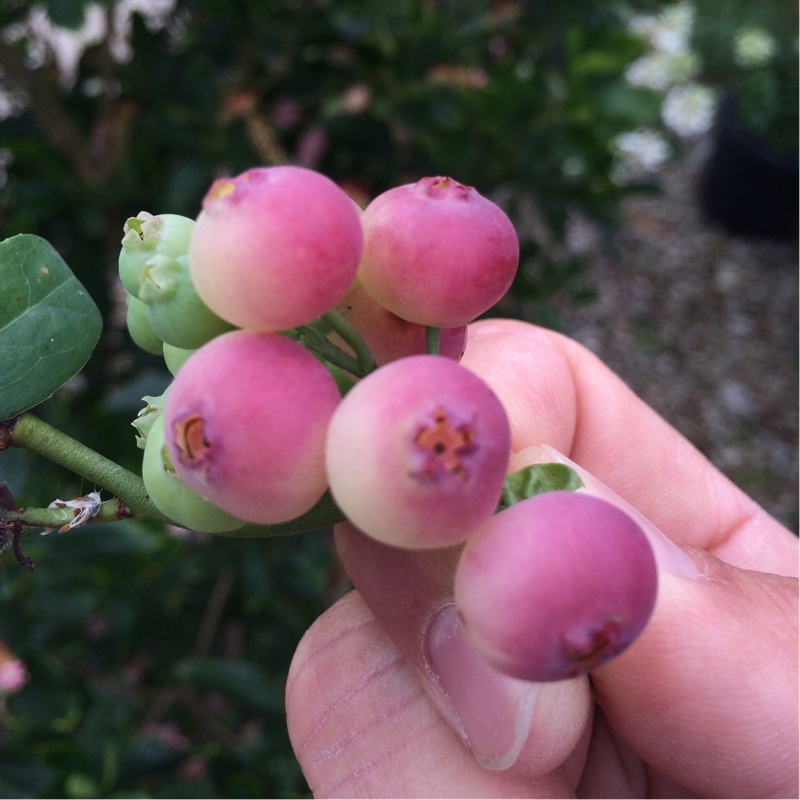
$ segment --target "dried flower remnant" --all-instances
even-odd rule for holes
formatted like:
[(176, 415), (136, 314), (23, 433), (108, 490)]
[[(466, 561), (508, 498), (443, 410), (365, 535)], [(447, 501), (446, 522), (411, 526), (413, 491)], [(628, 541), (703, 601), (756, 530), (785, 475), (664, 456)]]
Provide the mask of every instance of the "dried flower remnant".
[(436, 478), (444, 472), (457, 475), (466, 481), (470, 477), (463, 457), (474, 448), (474, 430), (468, 425), (453, 425), (444, 409), (440, 408), (434, 413), (432, 423), (422, 428), (414, 438), (414, 442), (425, 452), (425, 462), (421, 471), (412, 474), (417, 475), (421, 474), (429, 478)]

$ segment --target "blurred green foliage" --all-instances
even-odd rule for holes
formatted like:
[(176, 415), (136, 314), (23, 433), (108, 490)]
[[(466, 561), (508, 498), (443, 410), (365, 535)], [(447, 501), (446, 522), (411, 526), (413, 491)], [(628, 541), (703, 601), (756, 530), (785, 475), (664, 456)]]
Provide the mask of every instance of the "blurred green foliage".
[(197, 536), (177, 537), (131, 521), (121, 525), (99, 525), (26, 543), (26, 553), (38, 562), (33, 574), (23, 572), (9, 556), (0, 561), (0, 632), (14, 655), (25, 663), (29, 676), (26, 686), (6, 699), (0, 711), (0, 797), (235, 797), (294, 796), (308, 792), (289, 747), (283, 707), (283, 686), (292, 653), (305, 628), (339, 593), (327, 536), (318, 533), (277, 540), (232, 540)]
[(795, 156), (798, 152), (798, 99), (800, 90), (798, 52), (798, 9), (796, 4), (775, 0), (765, 0), (757, 3), (739, 0), (694, 0), (695, 20), (691, 45), (702, 61), (702, 79), (710, 84), (733, 92), (739, 116), (746, 129), (780, 153)]
[[(522, 242), (523, 266), (501, 313), (556, 324), (550, 308), (560, 293), (591, 297), (583, 262), (565, 246), (568, 214), (578, 211), (612, 229), (628, 191), (610, 180), (613, 136), (657, 120), (660, 97), (624, 82), (623, 68), (641, 52), (641, 43), (625, 30), (624, 12), (658, 3), (441, 0), (288, 0), (181, 0), (166, 27), (154, 32), (135, 14), (129, 61), (116, 61), (106, 39), (84, 52), (74, 84), (63, 85), (52, 62), (30, 68), (23, 41), (0, 40), (0, 88), (25, 92), (28, 106), (0, 122), (0, 149), (13, 157), (0, 193), (0, 239), (22, 232), (40, 234), (54, 245), (97, 301), (106, 322), (102, 342), (81, 376), (36, 410), (47, 421), (135, 471), (141, 457), (130, 425), (145, 394), (158, 395), (170, 379), (160, 360), (135, 349), (124, 331), (114, 278), (124, 220), (142, 210), (195, 216), (211, 179), (262, 163), (292, 162), (315, 168), (339, 181), (361, 203), (387, 188), (431, 174), (449, 174), (501, 202), (517, 225)], [(283, 715), (283, 682), (296, 642), (315, 617), (346, 589), (325, 532), (278, 540), (248, 541), (174, 535), (134, 521), (24, 539), (25, 551), (39, 562), (32, 575), (21, 571), (9, 552), (0, 559), (0, 639), (29, 669), (26, 687), (0, 700), (0, 796), (85, 797), (291, 796), (308, 792), (289, 747)], [(0, 453), (0, 480), (8, 481), (19, 504), (43, 505), (97, 488), (22, 451)], [(61, 25), (77, 27), (84, 21), (84, 0), (48, 0), (49, 16)], [(22, 0), (0, 0), (0, 29), (19, 24), (35, 4)]]

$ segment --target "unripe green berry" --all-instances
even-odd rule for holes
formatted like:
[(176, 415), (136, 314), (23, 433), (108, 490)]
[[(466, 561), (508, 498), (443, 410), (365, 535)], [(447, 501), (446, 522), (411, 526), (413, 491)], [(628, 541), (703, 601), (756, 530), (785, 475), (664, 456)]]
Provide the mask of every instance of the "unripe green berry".
[(174, 376), (183, 364), (196, 349), (192, 349), (180, 348), (164, 342), (163, 349), (163, 354), (166, 365), (171, 374)]
[(163, 341), (155, 332), (150, 321), (149, 311), (147, 305), (128, 292), (127, 299), (127, 306), (126, 325), (130, 336), (134, 343), (143, 350), (154, 355), (162, 355), (163, 349)]
[(122, 246), (118, 265), (120, 278), (127, 291), (138, 298), (140, 294), (141, 273), (146, 262), (156, 254), (176, 257), (187, 253), (194, 220), (179, 215), (165, 214), (156, 216), (144, 211), (126, 221), (123, 230)]
[(156, 419), (162, 414), (169, 387), (161, 396), (145, 396), (141, 399), (145, 402), (145, 405), (138, 413), (136, 418), (132, 424), (136, 429), (138, 433), (136, 440), (138, 448), (144, 449), (148, 435)]
[(189, 270), (188, 255), (172, 257), (156, 254), (146, 262), (142, 270), (139, 297), (148, 306), (150, 322), (153, 329), (164, 342), (183, 349), (196, 349), (218, 335), (231, 330), (232, 326), (213, 313), (200, 298), (195, 289)]

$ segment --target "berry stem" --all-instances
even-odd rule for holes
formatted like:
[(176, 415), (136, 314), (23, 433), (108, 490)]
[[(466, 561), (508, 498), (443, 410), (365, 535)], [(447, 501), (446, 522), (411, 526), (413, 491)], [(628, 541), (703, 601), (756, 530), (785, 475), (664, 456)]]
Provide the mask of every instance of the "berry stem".
[(440, 328), (430, 326), (426, 326), (426, 353), (429, 355), (439, 355), (440, 351)]
[(135, 516), (161, 521), (168, 521), (150, 501), (141, 478), (137, 475), (41, 420), (33, 414), (26, 412), (16, 418), (10, 433), (8, 444), (24, 448), (72, 471), (123, 499), (125, 504)]
[[(0, 422), (0, 450), (10, 446), (22, 447), (70, 470), (117, 496), (102, 503), (88, 522), (110, 522), (132, 517), (168, 524), (177, 525), (157, 509), (150, 499), (139, 476), (41, 420), (27, 411), (18, 417)], [(249, 524), (222, 535), (249, 538), (279, 536), (321, 529), (344, 520), (344, 516), (327, 492), (320, 501), (306, 513), (288, 522), (271, 525)], [(29, 508), (20, 509), (0, 509), (0, 531), (20, 524), (28, 528), (60, 528), (76, 519), (73, 508)]]
[(355, 354), (358, 365), (361, 371), (360, 378), (376, 369), (375, 361), (372, 353), (362, 338), (352, 326), (348, 323), (343, 314), (335, 310), (323, 314), (322, 318), (350, 346)]
[[(68, 507), (56, 507), (38, 508), (28, 507), (23, 509), (13, 510), (0, 509), (0, 522), (5, 523), (18, 523), (28, 528), (62, 529), (67, 530), (70, 524), (74, 522), (76, 515), (75, 509)], [(85, 524), (97, 522), (112, 522), (132, 517), (132, 515), (126, 504), (117, 498), (112, 498), (99, 504), (96, 511)]]
[(316, 328), (317, 323), (313, 323), (283, 332), (284, 334), (299, 342), (310, 351), (335, 366), (358, 377), (362, 377), (362, 372), (356, 358), (342, 350), (327, 339), (325, 333), (320, 331)]

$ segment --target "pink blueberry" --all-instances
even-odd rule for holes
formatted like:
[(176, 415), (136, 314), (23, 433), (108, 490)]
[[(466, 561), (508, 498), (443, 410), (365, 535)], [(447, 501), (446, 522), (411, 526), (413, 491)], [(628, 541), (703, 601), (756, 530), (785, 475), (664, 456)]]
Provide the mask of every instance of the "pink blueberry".
[(412, 548), (441, 547), (462, 541), (485, 523), (498, 504), (510, 451), (509, 424), (500, 401), (479, 377), (445, 356), (417, 355), (391, 362), (361, 380), (346, 394), (330, 422), (326, 448), (328, 479), (334, 499), (353, 524), (372, 537), (387, 543)]
[(657, 572), (653, 552), (641, 528), (620, 509), (603, 500), (577, 492), (553, 491), (534, 496), (498, 512), (466, 545), (456, 574), (455, 599), (469, 634), (490, 663), (506, 674), (531, 681), (557, 681), (592, 671), (628, 647), (642, 631), (653, 611), (657, 590)]
[[(381, 306), (359, 283), (345, 298), (338, 307), (346, 316), (348, 322), (364, 340), (372, 353), (378, 367), (406, 356), (426, 353), (426, 327), (403, 319)], [(440, 330), (439, 354), (459, 361), (465, 351), (467, 335), (467, 325), (454, 328), (444, 328)], [(335, 333), (331, 338), (338, 346), (348, 349)]]
[(447, 177), (427, 177), (414, 184), (398, 186), (378, 196), (367, 207), (360, 218), (364, 233), (364, 248), (358, 275), (365, 288), (381, 305), (406, 320), (427, 326), (454, 327), (467, 324), (494, 305), (511, 286), (519, 261), (519, 242), (511, 221), (499, 207), (473, 189)]
[(332, 375), (308, 350), (281, 334), (237, 330), (219, 336), (190, 355), (175, 376), (164, 409), (165, 440), (172, 465), (182, 480), (201, 496), (238, 518), (257, 523), (276, 523), (293, 519), (311, 508), (326, 490), (324, 447), (328, 423), (341, 397)]
[(293, 166), (255, 167), (233, 178), (221, 178), (213, 183), (204, 199), (189, 245), (190, 271), (198, 293), (209, 308), (231, 324), (244, 329), (278, 331), (305, 324), (330, 310), (344, 297), (355, 276), (362, 249), (362, 234), (358, 211), (349, 197), (330, 178), (312, 170)]

